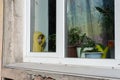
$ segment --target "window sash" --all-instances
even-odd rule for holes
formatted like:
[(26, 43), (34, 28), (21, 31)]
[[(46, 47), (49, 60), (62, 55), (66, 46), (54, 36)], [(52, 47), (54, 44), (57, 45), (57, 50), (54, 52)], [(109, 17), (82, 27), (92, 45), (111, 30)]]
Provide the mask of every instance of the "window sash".
[(57, 0), (57, 6), (56, 4), (57, 9), (56, 7), (57, 13), (56, 11), (57, 15), (62, 15), (60, 16), (55, 16), (57, 17), (56, 20), (57, 18), (56, 25), (56, 52), (40, 52), (40, 54), (36, 54), (36, 52), (30, 52), (30, 14), (31, 16), (30, 11), (31, 11), (30, 8), (30, 3), (31, 5), (30, 0), (26, 0), (26, 5), (27, 5), (26, 9), (27, 7), (26, 12), (27, 12), (26, 17), (27, 15), (26, 22), (27, 23), (26, 26), (27, 26), (26, 33), (27, 31), (26, 36), (27, 34), (26, 39), (27, 51), (26, 55), (29, 56), (33, 57), (31, 56), (38, 57), (64, 57), (64, 52), (65, 54), (64, 50), (65, 52), (64, 48), (65, 50), (64, 41), (65, 43), (64, 38), (65, 30), (64, 32), (65, 28), (64, 30), (64, 23), (65, 25), (64, 21), (65, 23), (64, 18), (64, 8), (65, 4), (64, 6), (64, 0)]

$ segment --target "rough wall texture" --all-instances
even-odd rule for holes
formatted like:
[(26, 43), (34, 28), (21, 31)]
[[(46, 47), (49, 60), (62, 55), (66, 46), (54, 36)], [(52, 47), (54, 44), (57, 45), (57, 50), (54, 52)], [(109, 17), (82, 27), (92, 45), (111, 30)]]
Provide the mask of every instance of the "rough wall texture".
[(24, 25), (23, 27), (24, 23), (24, 7), (23, 5), (25, 0), (4, 0), (4, 40), (3, 51), (4, 55), (3, 53), (4, 59), (3, 57), (4, 64), (6, 64), (18, 62), (22, 62), (23, 46), (23, 29)]
[[(23, 43), (24, 27), (24, 23), (25, 25), (24, 20), (24, 1), (26, 0), (4, 0), (4, 37), (3, 54), (3, 61), (4, 65), (12, 63), (21, 62), (22, 62), (23, 48)], [(101, 79), (90, 78), (80, 77), (64, 75), (60, 74), (62, 75), (53, 74), (43, 73), (29, 72), (31, 73), (28, 72), (19, 70), (11, 69), (5, 69), (5, 67), (2, 71), (2, 77), (10, 78), (16, 80), (31, 80), (29, 76), (30, 76), (30, 75), (30, 73), (33, 77), (34, 74), (39, 75), (51, 77), (57, 80), (103, 80)], [(20, 77), (19, 79), (17, 78)], [(27, 73), (28, 73), (29, 73), (28, 75)]]
[[(2, 72), (2, 77), (15, 80), (31, 80), (30, 76), (31, 77), (27, 72), (26, 74), (26, 72), (21, 70), (11, 69), (4, 68)], [(4, 80), (4, 79), (3, 78), (3, 80)]]
[[(62, 75), (57, 74), (42, 72), (33, 71), (31, 70), (32, 71), (27, 70), (23, 70), (11, 69), (4, 68), (2, 72), (2, 77), (11, 79), (16, 80), (106, 80), (104, 79), (92, 78), (90, 78), (86, 77), (86, 78), (81, 76), (81, 77), (76, 76), (64, 75), (60, 74)], [(107, 80), (108, 80), (110, 79), (105, 79)]]
[(0, 0), (0, 79), (1, 77), (1, 66), (2, 60), (1, 62), (2, 54), (2, 42), (3, 30), (3, 0)]

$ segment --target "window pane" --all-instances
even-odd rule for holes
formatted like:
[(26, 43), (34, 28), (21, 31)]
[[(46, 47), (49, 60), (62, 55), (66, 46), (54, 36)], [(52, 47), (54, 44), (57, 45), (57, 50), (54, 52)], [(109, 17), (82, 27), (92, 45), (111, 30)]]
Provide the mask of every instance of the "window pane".
[(115, 56), (115, 47), (114, 42), (115, 44), (114, 31), (114, 0), (67, 0), (66, 13), (66, 23), (68, 34), (67, 33), (68, 37), (67, 52), (67, 57), (85, 58), (96, 58), (94, 59), (98, 58), (103, 59), (108, 58), (113, 59)]
[(33, 52), (56, 52), (56, 0), (31, 0), (31, 23), (30, 38), (30, 51)]

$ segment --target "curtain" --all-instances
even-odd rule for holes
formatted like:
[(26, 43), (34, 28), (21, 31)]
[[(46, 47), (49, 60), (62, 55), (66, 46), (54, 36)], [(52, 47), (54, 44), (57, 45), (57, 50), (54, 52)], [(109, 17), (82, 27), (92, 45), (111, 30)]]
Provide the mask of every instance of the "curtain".
[(104, 37), (108, 36), (106, 34), (106, 30), (105, 32), (106, 28), (104, 31), (104, 27), (106, 26), (104, 23), (104, 15), (99, 12), (96, 8), (97, 7), (104, 9), (107, 7), (111, 6), (111, 5), (113, 6), (114, 5), (113, 0), (67, 0), (67, 5), (66, 18), (67, 18), (66, 20), (67, 24), (66, 24), (68, 28), (75, 27), (79, 27), (81, 31), (84, 35), (84, 33), (88, 34), (86, 35), (93, 39), (97, 42), (104, 43), (104, 41), (107, 39)]

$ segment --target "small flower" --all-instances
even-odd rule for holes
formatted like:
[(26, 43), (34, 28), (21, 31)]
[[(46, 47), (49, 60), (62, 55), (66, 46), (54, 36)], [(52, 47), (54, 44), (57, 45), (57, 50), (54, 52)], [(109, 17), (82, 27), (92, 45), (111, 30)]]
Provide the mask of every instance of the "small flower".
[(109, 40), (108, 43), (108, 47), (113, 48), (114, 46), (114, 41), (113, 40)]

